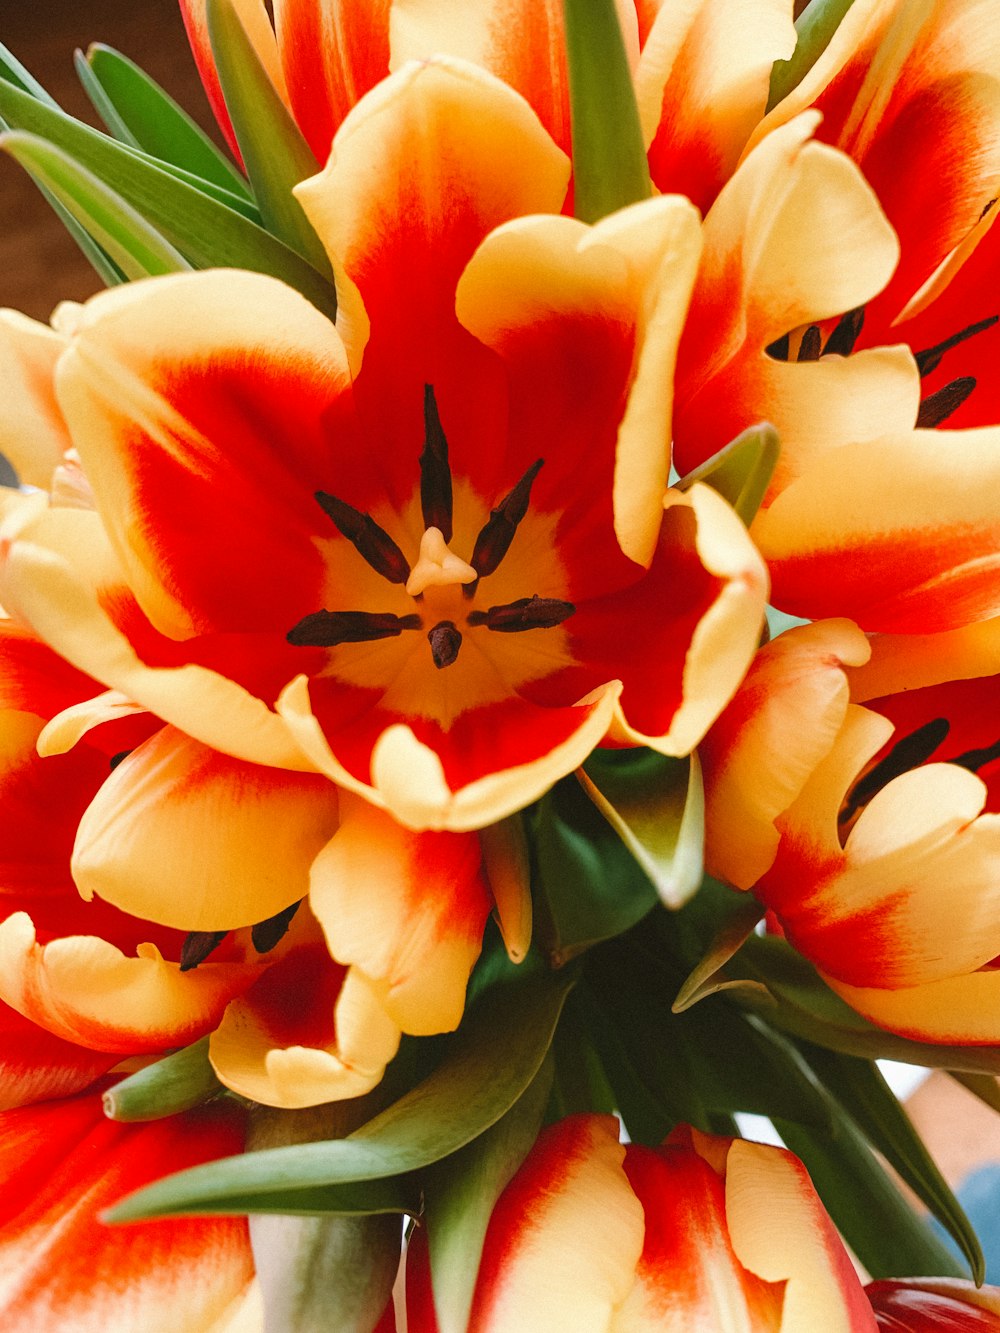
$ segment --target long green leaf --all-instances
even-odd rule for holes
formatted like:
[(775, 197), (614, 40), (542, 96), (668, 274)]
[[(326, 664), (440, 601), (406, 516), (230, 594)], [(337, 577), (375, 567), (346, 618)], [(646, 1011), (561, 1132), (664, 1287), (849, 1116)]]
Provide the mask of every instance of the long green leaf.
[(11, 83), (53, 109), (58, 105), (42, 86), (3, 44), (0, 44), (0, 79)]
[(9, 83), (0, 81), (0, 115), (12, 126), (48, 139), (117, 192), (197, 267), (234, 267), (272, 274), (298, 290), (319, 309), (332, 317), (336, 311), (334, 288), (299, 255), (245, 217), (114, 140), (38, 102)]
[(489, 1128), (512, 1106), (537, 1073), (550, 1046), (558, 1017), (573, 978), (565, 973), (497, 987), (483, 995), (454, 1038), (441, 1065), (426, 1080), (346, 1139), (293, 1145), (221, 1160), (163, 1179), (121, 1202), (109, 1216), (116, 1221), (191, 1212), (226, 1212), (235, 1210), (264, 1211), (277, 1194), (287, 1199), (295, 1191), (395, 1177), (428, 1165), (455, 1151)]
[(100, 44), (93, 44), (78, 67), (81, 79), (109, 129), (119, 138), (163, 162), (167, 162), (229, 190), (249, 197), (247, 184), (240, 172), (177, 103), (136, 64), (114, 49)]
[(189, 270), (191, 266), (172, 245), (119, 195), (63, 151), (36, 135), (13, 131), (0, 136), (0, 147), (23, 166), (38, 184), (47, 190), (114, 262), (126, 277), (132, 280), (149, 276)]
[(767, 110), (769, 111), (794, 90), (813, 66), (826, 48), (833, 34), (852, 4), (854, 0), (811, 0), (796, 22), (797, 40), (795, 49), (790, 59), (776, 61), (772, 70)]
[(775, 1125), (786, 1145), (803, 1161), (828, 1213), (850, 1247), (873, 1278), (927, 1275), (966, 1277), (966, 1273), (954, 1254), (932, 1230), (926, 1217), (919, 1216), (881, 1166), (866, 1141), (848, 1117), (841, 1114), (834, 1133), (817, 1134), (812, 1128), (775, 1119)]
[(264, 224), (326, 276), (332, 276), (327, 254), (292, 191), (295, 185), (318, 172), (319, 165), (269, 78), (231, 0), (206, 0), (206, 17), (214, 59), (231, 121)]
[(439, 1333), (466, 1333), (486, 1230), (495, 1203), (526, 1156), (538, 1134), (552, 1082), (552, 1063), (547, 1061), (521, 1097), (497, 1123), (463, 1149), (431, 1167), (424, 1180), (426, 1205), (425, 1213), (433, 1295)]
[(974, 1229), (911, 1122), (878, 1069), (872, 1062), (834, 1052), (806, 1043), (798, 1043), (800, 1050), (831, 1096), (845, 1109), (871, 1144), (897, 1172), (952, 1236), (968, 1260), (975, 1281), (979, 1284), (984, 1280), (985, 1266), (982, 1250)]
[(618, 209), (650, 197), (652, 190), (632, 80), (614, 0), (564, 0), (571, 111), (574, 204), (577, 217), (591, 223)]

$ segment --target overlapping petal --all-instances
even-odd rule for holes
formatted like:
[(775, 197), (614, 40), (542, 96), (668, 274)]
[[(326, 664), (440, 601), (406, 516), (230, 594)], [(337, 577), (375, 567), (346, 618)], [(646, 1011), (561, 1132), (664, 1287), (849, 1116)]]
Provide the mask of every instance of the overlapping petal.
[(1000, 1289), (994, 1286), (977, 1287), (965, 1280), (927, 1277), (903, 1279), (885, 1279), (869, 1283), (865, 1290), (874, 1311), (878, 1329), (888, 1333), (982, 1333), (995, 1329), (1000, 1319)]
[(10, 310), (0, 311), (0, 387), (5, 407), (0, 423), (0, 451), (12, 465), (23, 483), (48, 488), (53, 473), (71, 442), (54, 394), (53, 377), (54, 365), (65, 345), (65, 339), (55, 330)]
[(92, 1050), (52, 1035), (7, 1005), (0, 1002), (0, 1112), (33, 1103), (66, 1097), (83, 1090), (119, 1062), (118, 1054)]

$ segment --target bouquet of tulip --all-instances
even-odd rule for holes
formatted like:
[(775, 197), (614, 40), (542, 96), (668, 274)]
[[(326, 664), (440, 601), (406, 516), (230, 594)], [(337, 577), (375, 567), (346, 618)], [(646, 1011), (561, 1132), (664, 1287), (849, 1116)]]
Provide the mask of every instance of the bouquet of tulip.
[[(0, 446), (21, 484), (0, 491), (0, 1166), (0, 1311), (5, 1332), (350, 1333), (599, 1333), (1000, 1329), (1000, 1290), (986, 1287), (976, 1234), (875, 1061), (939, 1067), (1000, 1111), (1000, 226), (1000, 9), (990, 0), (273, 0), (180, 0), (191, 44), (231, 158), (124, 54), (95, 45), (77, 66), (107, 134), (64, 114), (14, 55), (0, 48), (0, 146), (32, 174), (109, 288), (41, 323), (0, 312)], [(746, 1138), (746, 1113), (770, 1118), (785, 1148)]]

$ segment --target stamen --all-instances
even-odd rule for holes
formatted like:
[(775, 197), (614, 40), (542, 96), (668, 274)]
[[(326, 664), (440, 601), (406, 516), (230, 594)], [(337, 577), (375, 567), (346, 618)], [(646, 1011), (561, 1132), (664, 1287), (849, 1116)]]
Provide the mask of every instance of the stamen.
[(802, 336), (797, 357), (798, 362), (815, 361), (819, 359), (822, 348), (822, 341), (819, 327), (813, 324), (806, 329)]
[(490, 607), (486, 612), (474, 611), (468, 615), (468, 625), (473, 626), (485, 625), (488, 630), (505, 633), (519, 632), (534, 629), (555, 627), (570, 617), (576, 610), (574, 603), (534, 595), (530, 598), (522, 598), (511, 603)]
[(404, 630), (420, 629), (422, 620), (417, 613), (400, 617), (390, 613), (370, 613), (358, 611), (337, 611), (321, 610), (304, 616), (286, 635), (287, 642), (294, 646), (331, 647), (346, 643), (366, 642), (397, 636)]
[(859, 306), (843, 315), (831, 333), (823, 349), (823, 355), (834, 354), (846, 356), (852, 352), (863, 327), (865, 316), (865, 306)]
[(462, 641), (461, 633), (452, 621), (446, 620), (438, 623), (427, 633), (435, 666), (439, 669), (452, 665), (457, 658)]
[(110, 758), (109, 763), (109, 767), (112, 771), (117, 768), (119, 764), (123, 762), (132, 752), (129, 748), (117, 753)]
[(420, 457), (421, 483), (421, 503), (425, 529), (438, 528), (446, 543), (452, 539), (452, 480), (448, 456), (448, 447), (439, 416), (433, 385), (424, 385), (424, 411), (425, 433), (424, 449)]
[(956, 411), (966, 400), (975, 388), (977, 382), (974, 376), (966, 376), (955, 379), (942, 388), (921, 401), (916, 422), (917, 428), (932, 428), (938, 426)]
[(410, 571), (408, 563), (400, 549), (387, 533), (368, 515), (330, 494), (318, 490), (314, 495), (321, 507), (344, 537), (350, 541), (370, 566), (391, 583), (405, 583)]
[(839, 823), (845, 823), (891, 781), (927, 761), (948, 735), (951, 726), (946, 718), (937, 718), (928, 722), (902, 738), (892, 748), (855, 786), (839, 816)]
[(192, 970), (205, 960), (225, 938), (228, 932), (224, 930), (212, 932), (190, 932), (186, 937), (182, 946), (179, 961), (179, 971), (184, 972)]
[(992, 762), (1000, 757), (1000, 739), (986, 747), (970, 750), (949, 761), (951, 763), (975, 772)]
[(774, 341), (765, 348), (766, 352), (774, 359), (782, 361), (788, 361), (790, 353), (790, 335), (787, 333)]
[[(494, 572), (509, 549), (518, 526), (527, 512), (532, 485), (545, 460), (539, 459), (527, 469), (515, 486), (491, 513), (476, 540), (471, 561), (480, 579)], [(468, 585), (474, 590), (475, 585)]]
[(274, 948), (287, 932), (288, 928), (300, 905), (301, 899), (267, 919), (254, 925), (251, 931), (252, 943), (257, 953), (264, 954)]
[(1000, 319), (1000, 315), (993, 315), (970, 325), (936, 345), (914, 354), (921, 377), (928, 375), (938, 367), (945, 353), (954, 347), (995, 325)]

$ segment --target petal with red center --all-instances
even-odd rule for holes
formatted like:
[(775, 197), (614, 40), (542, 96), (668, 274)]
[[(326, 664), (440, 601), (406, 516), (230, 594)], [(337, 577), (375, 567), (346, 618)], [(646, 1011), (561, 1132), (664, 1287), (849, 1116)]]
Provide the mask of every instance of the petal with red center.
[(52, 1034), (95, 1050), (136, 1053), (153, 1052), (192, 1043), (214, 1027), (232, 997), (245, 989), (260, 972), (260, 963), (206, 963), (191, 972), (182, 973), (176, 963), (165, 960), (154, 943), (140, 944), (131, 958), (106, 940), (93, 936), (69, 935), (39, 945), (31, 917), (19, 911), (0, 924), (0, 998)]
[(618, 1123), (610, 1116), (579, 1115), (546, 1128), (493, 1210), (484, 1245), (469, 1328), (474, 1333), (519, 1333), (532, 1324), (553, 1333), (576, 1333), (582, 1329), (607, 1329), (632, 1285), (643, 1242), (643, 1213), (622, 1168), (625, 1151), (618, 1141)]
[(742, 889), (750, 888), (772, 864), (778, 849), (779, 835), (774, 822), (793, 803), (817, 765), (832, 748), (845, 717), (850, 694), (844, 666), (864, 663), (871, 651), (862, 634), (849, 621), (828, 621), (789, 630), (760, 650), (734, 698), (706, 737), (699, 751), (705, 780), (706, 851), (712, 874)]
[(221, 754), (166, 726), (118, 764), (80, 820), (73, 858), (73, 876), (85, 899), (96, 895), (138, 916), (189, 931), (229, 930), (265, 920), (306, 896), (310, 864), (337, 827), (337, 797), (323, 777), (250, 764)]
[(107, 1227), (99, 1220), (103, 1210), (165, 1171), (179, 1170), (241, 1151), (243, 1140), (242, 1114), (231, 1102), (138, 1126), (118, 1124), (104, 1119), (100, 1093), (46, 1105), (4, 1112), (0, 1118), (0, 1175), (4, 1180), (0, 1217), (0, 1317), (8, 1333), (38, 1333), (38, 1329), (71, 1328), (77, 1333), (126, 1333), (161, 1327), (165, 1315), (172, 1326), (196, 1333), (213, 1329), (250, 1284), (253, 1268), (245, 1218), (196, 1218), (140, 1223), (124, 1228)]
[[(614, 680), (573, 707), (539, 708), (518, 697), (467, 712), (446, 733), (433, 723), (387, 718), (371, 709), (359, 727), (325, 731), (314, 712), (307, 679), (301, 676), (285, 690), (277, 706), (307, 757), (341, 787), (364, 796), (410, 829), (466, 831), (491, 823), (524, 807), (581, 763), (606, 734), (614, 716), (620, 683)], [(358, 774), (367, 767), (371, 778)]]
[(990, 1333), (1000, 1325), (1000, 1287), (992, 1286), (977, 1287), (966, 1279), (920, 1278), (882, 1280), (869, 1283), (864, 1290), (875, 1313), (878, 1329), (888, 1332), (903, 1330), (908, 1333)]
[[(241, 159), (220, 84), (209, 37), (205, 0), (179, 0), (181, 12), (197, 67), (214, 114), (237, 160)], [(272, 27), (263, 0), (230, 0), (261, 62), (275, 87), (287, 104), (289, 100)]]
[(636, 73), (636, 95), (648, 150), (651, 176), (658, 190), (687, 195), (704, 213), (731, 174), (752, 131), (764, 113), (768, 98), (771, 69), (776, 60), (790, 57), (796, 42), (790, 0), (767, 0), (749, 5), (743, 0), (677, 0), (662, 6), (647, 36)]
[(744, 1266), (766, 1282), (785, 1284), (782, 1328), (791, 1329), (823, 1329), (825, 1333), (876, 1333), (872, 1313), (851, 1261), (810, 1180), (804, 1165), (788, 1151), (737, 1139), (732, 1142), (726, 1160), (726, 1214), (734, 1252)]
[(0, 709), (32, 714), (41, 719), (48, 719), (57, 713), (97, 693), (94, 681), (61, 658), (45, 643), (24, 627), (13, 621), (0, 619)]
[(995, 616), (1000, 612), (1000, 525), (994, 500), (1000, 481), (1000, 428), (983, 428), (966, 431), (916, 431), (863, 444), (846, 444), (820, 457), (755, 520), (752, 533), (770, 568), (777, 607), (810, 618), (847, 615), (868, 630), (895, 633), (933, 633)]
[(364, 368), (355, 387), (355, 398), (370, 439), (380, 440), (389, 499), (398, 510), (412, 497), (413, 467), (394, 466), (395, 457), (417, 457), (423, 435), (423, 385), (433, 384), (453, 463), (467, 454), (489, 453), (504, 416), (504, 385), (494, 358), (459, 326), (453, 310), (459, 276), (480, 242), (496, 225), (530, 212), (559, 212), (567, 186), (568, 164), (521, 97), (478, 67), (443, 58), (426, 63), (412, 62), (380, 84), (349, 115), (337, 135), (327, 169), (295, 190), (329, 253), (337, 275), (340, 325), (355, 371), (364, 351)]
[(55, 393), (54, 380), (55, 365), (66, 344), (66, 339), (48, 327), (8, 309), (0, 312), (0, 392), (3, 396), (4, 411), (0, 421), (0, 451), (14, 467), (21, 482), (47, 489), (51, 486), (53, 473), (71, 442)]
[(323, 561), (316, 540), (330, 528), (313, 495), (328, 482), (336, 449), (352, 455), (348, 375), (343, 348), (333, 325), (301, 296), (264, 274), (220, 270), (153, 279), (100, 294), (86, 305), (56, 377), (59, 400), (115, 550), (140, 605), (158, 630), (177, 640), (210, 631), (269, 632), (280, 636), (322, 601)]
[(323, 928), (332, 957), (361, 971), (381, 993), (387, 1014), (402, 1030), (417, 1036), (453, 1030), (461, 1019), (469, 975), (479, 953), (492, 900), (484, 879), (479, 839), (474, 833), (410, 832), (367, 801), (343, 795), (341, 827), (312, 866), (310, 903)]
[(351, 108), (371, 88), (389, 73), (389, 0), (274, 0), (274, 18), (280, 61), (293, 114), (318, 161), (325, 164), (334, 133)]
[(614, 1333), (677, 1333), (696, 1328), (746, 1328), (758, 1333), (781, 1328), (784, 1282), (767, 1283), (745, 1269), (734, 1253), (728, 1230), (725, 1178), (677, 1135), (658, 1149), (629, 1145), (623, 1165), (630, 1184), (645, 1213), (645, 1240), (632, 1291), (613, 1322)]
[[(203, 642), (179, 646), (152, 630), (124, 588), (124, 575), (96, 513), (55, 508), (30, 517), (12, 534), (2, 569), (2, 600), (61, 655), (110, 687), (215, 748), (248, 760), (297, 770), (310, 767), (283, 724), (259, 695), (215, 668), (214, 654), (203, 654), (208, 665), (200, 665), (195, 651)], [(227, 672), (246, 673), (239, 650), (258, 646), (254, 636), (234, 636), (221, 662)], [(256, 663), (250, 663), (250, 685), (265, 691)], [(269, 665), (275, 696), (280, 688), (281, 674)], [(119, 619), (136, 639), (134, 644), (118, 625)]]
[(1000, 971), (988, 968), (959, 976), (954, 976), (920, 985), (886, 988), (876, 985), (852, 986), (824, 972), (824, 981), (854, 1009), (879, 1027), (916, 1041), (971, 1046), (996, 1046), (1000, 1041)]
[(264, 976), (230, 1005), (210, 1041), (210, 1059), (220, 1080), (239, 1094), (267, 1105), (298, 1108), (362, 1095), (377, 1084), (398, 1047), (400, 1031), (387, 1015), (379, 992), (364, 976), (333, 961), (307, 908), (302, 908)]
[(39, 1027), (6, 1004), (0, 1002), (0, 1112), (29, 1104), (66, 1097), (84, 1089), (120, 1061), (120, 1054), (91, 1050), (60, 1038)]

